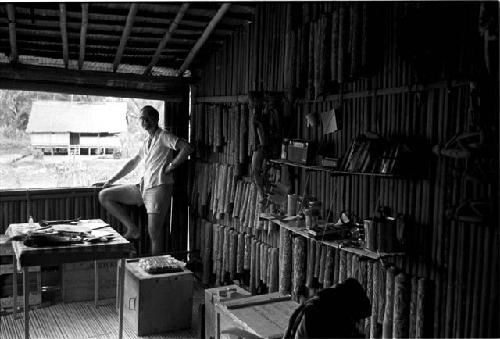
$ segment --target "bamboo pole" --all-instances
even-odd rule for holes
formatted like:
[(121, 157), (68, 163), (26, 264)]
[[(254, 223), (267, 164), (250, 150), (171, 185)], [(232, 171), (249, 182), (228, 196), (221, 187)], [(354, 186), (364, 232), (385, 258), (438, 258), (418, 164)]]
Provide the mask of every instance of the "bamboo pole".
[(212, 224), (206, 221), (203, 221), (202, 224), (205, 229), (205, 233), (206, 237), (204, 239), (205, 243), (203, 257), (203, 276), (202, 280), (203, 284), (209, 284), (210, 280), (211, 268), (210, 270), (211, 262), (210, 257), (212, 250), (213, 243), (212, 245), (214, 230), (213, 232)]
[(270, 293), (277, 292), (279, 289), (279, 249), (277, 248), (272, 248), (271, 251), (271, 273), (269, 285), (269, 291)]
[(395, 278), (394, 301), (394, 310), (393, 312), (394, 316), (393, 323), (392, 336), (396, 338), (407, 338), (409, 335), (409, 328), (410, 298), (409, 281), (407, 275), (404, 273), (399, 273)]
[(282, 294), (286, 294), (290, 293), (291, 283), (292, 256), (292, 244), (291, 233), (287, 230), (281, 227), (280, 232), (280, 261), (279, 268), (280, 266), (279, 283), (279, 292)]
[(427, 322), (425, 310), (426, 306), (427, 293), (426, 288), (427, 282), (426, 278), (420, 278), (418, 281), (417, 304), (416, 321), (416, 325), (415, 338), (424, 338), (428, 336), (425, 331), (426, 325), (426, 320)]
[(346, 278), (352, 277), (352, 259), (353, 255), (351, 252), (347, 252), (346, 257)]
[[(366, 260), (357, 260), (359, 267), (358, 273), (356, 277), (360, 282), (366, 292), (371, 305), (373, 305), (373, 282), (372, 284), (373, 266)], [(362, 331), (368, 339), (370, 335), (371, 321), (371, 317), (368, 317), (359, 323)]]
[(314, 270), (314, 276), (315, 278), (319, 278), (320, 265), (321, 251), (321, 247), (322, 247), (321, 243), (317, 242), (315, 246), (315, 251)]
[(256, 274), (257, 246), (257, 242), (254, 237), (253, 239), (252, 237), (251, 244), (251, 251), (250, 258), (251, 256), (250, 271), (249, 288), (251, 293), (254, 294), (256, 293), (256, 287), (257, 289), (256, 282)]
[(257, 239), (255, 250), (255, 261), (254, 272), (255, 270), (254, 277), (254, 283), (255, 289), (258, 289), (260, 284), (261, 276), (261, 242)]
[(410, 306), (409, 329), (409, 338), (415, 338), (416, 336), (416, 327), (417, 307), (418, 285), (418, 279), (415, 275), (411, 279), (411, 287)]
[(327, 246), (325, 245), (321, 245), (320, 258), (319, 260), (320, 262), (319, 272), (318, 279), (321, 285), (322, 283), (323, 285), (324, 278), (325, 266), (326, 262), (326, 258)]
[(334, 259), (333, 278), (333, 284), (335, 284), (339, 283), (339, 279), (340, 263), (340, 249), (335, 248), (334, 251)]
[(237, 233), (237, 252), (236, 269), (236, 273), (238, 274), (242, 274), (244, 270), (244, 263), (246, 250), (245, 245), (245, 234), (241, 233)]
[(304, 268), (305, 262), (305, 240), (302, 236), (298, 236), (293, 238), (293, 254), (292, 259), (293, 263), (292, 282), (292, 290), (291, 292), (292, 296), (292, 300), (299, 302), (299, 295), (301, 288), (304, 284), (305, 278), (305, 272)]
[(345, 51), (345, 30), (346, 32), (345, 17), (346, 13), (345, 4), (341, 3), (343, 4), (339, 4), (339, 16), (338, 21), (339, 19), (338, 42), (338, 59), (337, 76), (339, 84), (344, 82), (345, 65), (344, 67)]
[(331, 37), (331, 50), (330, 69), (331, 73), (330, 77), (331, 81), (338, 81), (338, 58), (339, 48), (338, 44), (339, 40), (339, 9), (335, 8), (332, 14), (332, 22), (331, 26), (332, 30)]
[(327, 288), (331, 286), (332, 284), (332, 273), (334, 262), (334, 250), (331, 246), (327, 246), (327, 250), (325, 266), (325, 270), (323, 284), (323, 288)]
[(340, 250), (340, 258), (339, 277), (339, 283), (343, 282), (347, 277), (347, 252), (342, 250)]
[(219, 255), (218, 253), (219, 249), (219, 225), (217, 224), (213, 224), (212, 231), (213, 229), (213, 240), (212, 257), (213, 267), (212, 265), (213, 270), (212, 273), (215, 274), (217, 273), (217, 268), (216, 263), (217, 265), (217, 259)]
[(229, 269), (230, 279), (232, 282), (235, 278), (236, 274), (236, 265), (237, 251), (239, 250), (238, 245), (238, 233), (233, 230), (232, 229), (229, 233), (230, 238), (229, 253), (230, 257), (229, 258)]
[(386, 288), (385, 307), (383, 324), (382, 333), (382, 338), (392, 338), (394, 307), (394, 293), (395, 275), (396, 269), (392, 266), (387, 269), (386, 282)]
[[(380, 338), (381, 334), (381, 331), (378, 320), (378, 313), (380, 300), (380, 296), (379, 283), (380, 285), (379, 262), (368, 262), (368, 276), (372, 281), (372, 307), (370, 323), (370, 338)], [(370, 282), (368, 280), (368, 285)]]
[(251, 270), (251, 263), (252, 243), (252, 237), (250, 234), (246, 233), (245, 236), (245, 249), (244, 258), (243, 269), (246, 270)]
[(310, 237), (307, 241), (307, 257), (306, 278), (306, 287), (309, 288), (313, 288), (314, 270), (315, 252), (316, 248), (316, 244), (317, 244), (315, 240), (311, 238)]

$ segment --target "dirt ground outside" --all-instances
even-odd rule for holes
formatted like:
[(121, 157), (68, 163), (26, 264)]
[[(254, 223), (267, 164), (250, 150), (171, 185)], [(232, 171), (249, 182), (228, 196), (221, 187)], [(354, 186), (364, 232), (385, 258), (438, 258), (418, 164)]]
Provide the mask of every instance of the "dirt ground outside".
[[(116, 173), (129, 159), (125, 158), (119, 159), (113, 159), (113, 155), (99, 156), (93, 155), (89, 156), (85, 155), (45, 155), (40, 159), (36, 159), (31, 155), (23, 155), (23, 153), (8, 153), (0, 154), (0, 189), (50, 188), (61, 187), (87, 187), (97, 182), (102, 182), (108, 179)], [(142, 173), (141, 164), (131, 173), (116, 183), (138, 183)]]

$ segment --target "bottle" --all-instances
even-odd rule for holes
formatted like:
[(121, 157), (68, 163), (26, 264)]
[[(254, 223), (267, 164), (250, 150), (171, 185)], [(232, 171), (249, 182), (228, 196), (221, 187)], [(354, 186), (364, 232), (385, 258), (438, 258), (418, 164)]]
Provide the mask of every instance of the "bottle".
[(32, 216), (30, 216), (29, 219), (28, 224), (29, 222), (29, 227), (31, 228), (35, 228), (35, 225), (34, 220)]

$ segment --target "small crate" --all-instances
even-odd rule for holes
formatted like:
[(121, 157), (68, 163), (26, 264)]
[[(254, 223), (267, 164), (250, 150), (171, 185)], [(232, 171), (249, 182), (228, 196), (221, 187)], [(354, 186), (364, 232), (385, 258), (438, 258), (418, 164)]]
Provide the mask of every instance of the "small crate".
[(129, 323), (136, 334), (140, 336), (182, 329), (190, 328), (192, 316), (193, 282), (193, 274), (188, 269), (181, 272), (157, 274), (149, 274), (143, 271), (139, 266), (137, 261), (131, 261), (126, 263), (124, 294), (124, 319)]
[[(62, 266), (62, 294), (63, 302), (68, 302), (87, 301), (94, 300), (95, 294), (95, 266), (94, 261), (83, 262), (64, 264)], [(98, 300), (108, 300), (116, 297), (116, 276), (117, 260), (97, 260), (98, 280)]]
[(207, 339), (216, 337), (216, 316), (215, 303), (221, 302), (233, 299), (251, 296), (251, 293), (245, 290), (237, 285), (227, 285), (229, 286), (218, 287), (205, 290), (205, 338)]

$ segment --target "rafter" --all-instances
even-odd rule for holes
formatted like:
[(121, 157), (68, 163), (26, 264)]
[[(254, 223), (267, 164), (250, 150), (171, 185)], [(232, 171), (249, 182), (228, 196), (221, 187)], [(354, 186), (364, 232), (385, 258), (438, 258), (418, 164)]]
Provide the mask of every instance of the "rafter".
[(83, 3), (81, 4), (82, 12), (82, 19), (80, 33), (80, 45), (79, 54), (78, 69), (82, 69), (85, 57), (86, 39), (88, 24), (88, 5), (87, 3)]
[(15, 9), (13, 4), (6, 4), (6, 8), (7, 12), (9, 25), (9, 37), (11, 52), (10, 57), (10, 61), (13, 63), (17, 63), (18, 59), (17, 43), (16, 34), (16, 26)]
[(200, 49), (206, 41), (212, 32), (219, 21), (220, 21), (231, 5), (230, 3), (223, 3), (215, 15), (211, 20), (205, 29), (203, 33), (191, 50), (181, 66), (178, 71), (178, 76), (182, 76), (184, 72), (189, 66)]
[(189, 3), (184, 3), (179, 10), (174, 20), (170, 25), (168, 30), (163, 37), (158, 46), (154, 54), (150, 63), (146, 68), (143, 75), (148, 75), (152, 69), (157, 63), (160, 58), (160, 56), (167, 43), (170, 39), (172, 34), (176, 29), (189, 7)]
[(59, 4), (60, 26), (61, 35), (63, 50), (63, 59), (65, 68), (68, 68), (69, 61), (68, 42), (67, 32), (66, 21), (66, 6), (63, 2)]
[(116, 72), (121, 60), (127, 41), (131, 31), (137, 10), (137, 3), (132, 3), (130, 7), (125, 26), (124, 30), (121, 37), (120, 42), (113, 64), (113, 72)]

